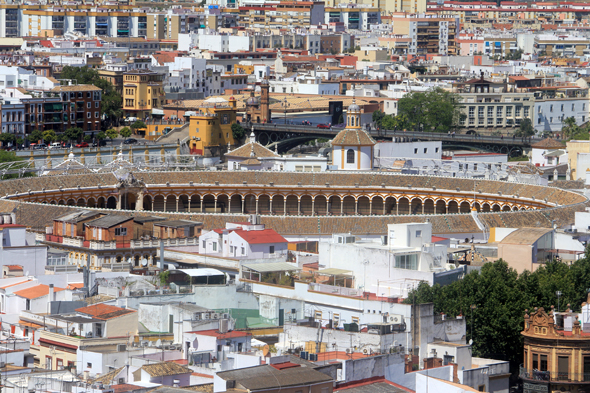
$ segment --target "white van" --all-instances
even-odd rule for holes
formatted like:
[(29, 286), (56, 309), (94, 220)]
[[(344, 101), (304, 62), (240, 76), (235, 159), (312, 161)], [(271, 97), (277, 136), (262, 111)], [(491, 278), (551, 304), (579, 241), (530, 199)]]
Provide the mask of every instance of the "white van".
[(52, 149), (61, 148), (62, 146), (61, 142), (53, 142), (52, 144), (51, 142), (50, 149)]

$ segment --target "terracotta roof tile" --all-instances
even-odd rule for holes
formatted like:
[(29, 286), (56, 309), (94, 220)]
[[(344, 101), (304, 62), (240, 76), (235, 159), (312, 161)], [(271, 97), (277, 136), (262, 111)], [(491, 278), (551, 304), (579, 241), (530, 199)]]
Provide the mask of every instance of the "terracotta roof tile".
[(282, 243), (287, 243), (288, 241), (282, 236), (273, 229), (266, 229), (262, 230), (253, 230), (249, 231), (243, 230), (236, 230), (233, 232), (242, 238), (250, 244), (259, 244)]
[(84, 85), (74, 85), (62, 86), (58, 86), (52, 89), (52, 91), (56, 92), (65, 91), (101, 91), (103, 90), (93, 85), (86, 85), (82, 84)]
[[(14, 292), (17, 296), (29, 299), (35, 299), (49, 294), (49, 285), (41, 284), (36, 286)], [(66, 289), (63, 288), (54, 287), (54, 292), (60, 292)]]
[(145, 365), (140, 368), (146, 371), (151, 377), (170, 376), (182, 374), (188, 374), (192, 373), (192, 370), (186, 367), (180, 365), (174, 362), (160, 362), (160, 363)]
[(552, 138), (546, 138), (530, 146), (533, 148), (540, 149), (546, 149), (563, 148), (565, 147), (562, 143)]
[(255, 143), (250, 142), (238, 148), (227, 153), (226, 156), (233, 157), (239, 157), (250, 158), (253, 150), (255, 157), (278, 157), (278, 155), (271, 150), (263, 146), (257, 142), (253, 142)]
[(93, 305), (76, 309), (76, 311), (85, 314), (89, 315), (98, 319), (110, 319), (115, 318), (119, 316), (131, 313), (136, 312), (135, 310), (127, 309), (105, 304), (102, 303)]
[(335, 138), (332, 141), (332, 145), (345, 146), (371, 146), (376, 144), (376, 141), (362, 129), (345, 128), (337, 134)]

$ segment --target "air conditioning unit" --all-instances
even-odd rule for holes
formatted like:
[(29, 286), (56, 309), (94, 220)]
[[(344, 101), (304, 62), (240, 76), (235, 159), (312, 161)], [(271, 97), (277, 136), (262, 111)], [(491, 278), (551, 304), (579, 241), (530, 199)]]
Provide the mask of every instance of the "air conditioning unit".
[(91, 332), (87, 332), (86, 334), (86, 338), (91, 338), (93, 337), (93, 333)]
[(120, 352), (125, 352), (127, 348), (128, 347), (124, 344), (118, 344), (117, 347), (117, 351)]
[(398, 315), (391, 315), (389, 316), (388, 317), (388, 322), (394, 324), (398, 324), (403, 322), (403, 320), (402, 316)]
[(211, 317), (213, 319), (219, 319), (219, 314), (217, 313), (213, 313)]

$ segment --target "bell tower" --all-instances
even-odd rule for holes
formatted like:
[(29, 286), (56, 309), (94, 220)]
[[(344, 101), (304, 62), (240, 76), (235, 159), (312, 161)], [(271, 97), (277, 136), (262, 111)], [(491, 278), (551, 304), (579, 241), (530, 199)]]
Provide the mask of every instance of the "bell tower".
[(260, 108), (261, 116), (267, 121), (265, 122), (270, 122), (271, 120), (270, 99), (269, 94), (269, 83), (267, 79), (264, 79), (261, 84), (261, 91)]

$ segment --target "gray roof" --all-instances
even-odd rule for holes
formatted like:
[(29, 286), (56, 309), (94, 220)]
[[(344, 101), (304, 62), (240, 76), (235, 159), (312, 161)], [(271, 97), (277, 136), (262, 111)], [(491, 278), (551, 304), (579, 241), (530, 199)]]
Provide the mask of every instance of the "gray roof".
[(104, 323), (105, 321), (103, 320), (91, 318), (87, 318), (82, 316), (68, 316), (56, 315), (52, 315), (52, 317), (70, 322), (71, 323)]
[(195, 226), (202, 225), (203, 223), (201, 222), (185, 220), (167, 220), (169, 221), (165, 221), (155, 222), (154, 225), (157, 226), (172, 227), (176, 228), (178, 227)]
[(325, 374), (307, 367), (296, 367), (280, 370), (278, 370), (269, 365), (263, 365), (254, 367), (222, 372), (218, 372), (217, 376), (227, 381), (232, 380), (236, 381), (236, 387), (241, 386), (252, 391), (302, 385), (315, 384), (325, 382), (331, 382), (332, 378)]
[(346, 388), (338, 389), (334, 389), (334, 392), (353, 393), (405, 393), (408, 391), (385, 382), (377, 382), (361, 386)]
[(203, 307), (197, 305), (192, 303), (176, 302), (172, 302), (168, 301), (170, 302), (143, 302), (140, 304), (153, 305), (171, 305), (189, 312), (204, 312), (211, 311), (211, 309)]
[(283, 262), (273, 262), (269, 263), (261, 263), (243, 264), (242, 266), (256, 272), (270, 272), (287, 271), (291, 271), (300, 270), (299, 268), (289, 263)]
[(163, 221), (167, 219), (165, 217), (153, 216), (146, 216), (144, 217), (136, 217), (134, 218), (134, 222), (141, 224), (147, 223), (150, 222)]
[(55, 221), (65, 222), (70, 223), (77, 223), (100, 215), (104, 213), (96, 211), (82, 210), (77, 211), (55, 219)]
[(108, 215), (91, 221), (86, 224), (92, 227), (109, 228), (123, 223), (133, 219), (132, 217), (126, 216), (117, 215), (111, 214), (113, 215)]

